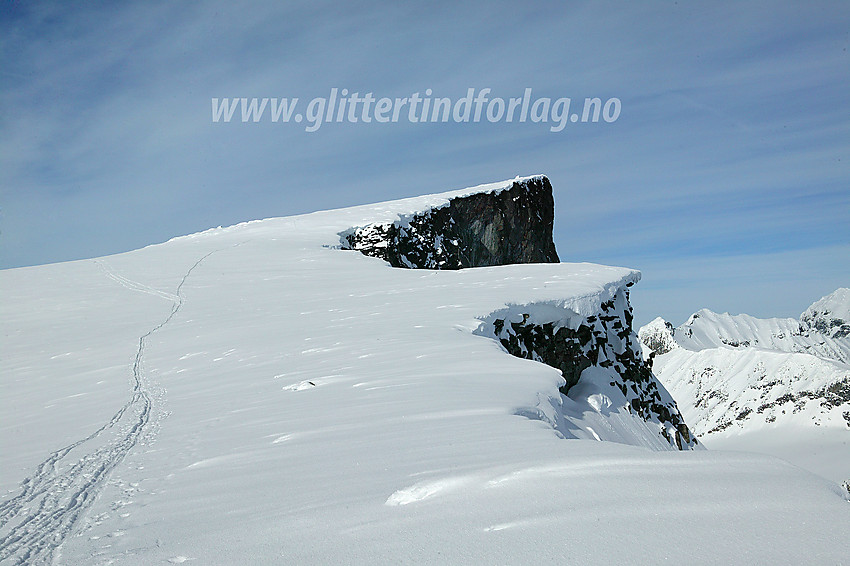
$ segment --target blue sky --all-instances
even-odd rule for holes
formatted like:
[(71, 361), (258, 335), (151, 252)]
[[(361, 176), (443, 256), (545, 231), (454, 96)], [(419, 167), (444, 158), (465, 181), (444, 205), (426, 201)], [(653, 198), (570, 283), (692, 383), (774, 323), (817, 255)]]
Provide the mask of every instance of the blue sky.
[[(639, 324), (661, 315), (677, 324), (699, 308), (767, 316), (795, 316), (815, 300), (850, 280), (850, 5), (838, 2), (677, 2), (434, 3), (212, 2), (88, 3), (4, 2), (0, 8), (0, 267), (6, 268), (92, 257), (124, 251), (215, 226), (442, 191), (533, 173), (547, 173), (556, 189), (556, 243), (563, 261), (589, 261), (640, 268), (645, 278), (632, 294)], [(327, 94), (332, 87), (399, 98), (431, 88), (435, 96), (461, 98), (469, 88), (492, 88), (492, 96), (515, 97), (532, 87), (535, 96), (620, 98), (623, 110), (615, 123), (568, 124), (561, 133), (535, 123), (326, 124), (312, 134), (295, 124), (211, 123), (211, 97), (298, 97), (304, 101)]]

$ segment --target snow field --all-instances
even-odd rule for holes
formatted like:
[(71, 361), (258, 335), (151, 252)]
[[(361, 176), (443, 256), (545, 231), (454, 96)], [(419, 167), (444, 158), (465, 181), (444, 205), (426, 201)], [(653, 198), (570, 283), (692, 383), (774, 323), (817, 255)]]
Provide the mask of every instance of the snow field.
[[(247, 224), (208, 232), (106, 259), (0, 272), (1, 289), (17, 296), (2, 306), (3, 356), (2, 434), (4, 505), (21, 493), (16, 486), (53, 452), (89, 436), (134, 398), (134, 366), (139, 367), (139, 389), (150, 397), (149, 415), (135, 441), (120, 457), (103, 458), (109, 473), (86, 487), (88, 496), (76, 521), (66, 521), (43, 548), (22, 546), (7, 562), (23, 562), (68, 564), (249, 563), (377, 564), (562, 562), (581, 564), (626, 563), (841, 564), (850, 553), (850, 506), (836, 485), (774, 458), (738, 453), (660, 451), (592, 438), (640, 442), (647, 435), (588, 391), (585, 402), (560, 398), (557, 370), (506, 354), (494, 340), (473, 333), (489, 313), (515, 304), (550, 303), (586, 315), (639, 275), (632, 270), (582, 264), (530, 265), (437, 272), (391, 269), (378, 260), (332, 248), (337, 233), (382, 210), (401, 208), (393, 203)], [(106, 438), (125, 438), (130, 425), (122, 420), (60, 461), (58, 473), (72, 468), (79, 457), (96, 459)], [(3, 538), (14, 528), (30, 534), (48, 523), (36, 504), (0, 528)], [(578, 439), (566, 439), (545, 421), (519, 416), (555, 410), (571, 418)], [(43, 477), (62, 498), (62, 474), (47, 471)]]

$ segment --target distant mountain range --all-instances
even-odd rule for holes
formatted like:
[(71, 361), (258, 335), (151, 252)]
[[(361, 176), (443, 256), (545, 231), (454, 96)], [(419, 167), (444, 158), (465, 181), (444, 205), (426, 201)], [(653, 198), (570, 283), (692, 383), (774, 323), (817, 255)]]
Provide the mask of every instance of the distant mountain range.
[(659, 317), (640, 329), (639, 336), (645, 348), (645, 355), (653, 360), (653, 371), (675, 398), (685, 419), (697, 436), (738, 433), (773, 426), (834, 427), (850, 432), (850, 289), (841, 288), (812, 304), (798, 319), (788, 318), (759, 319), (745, 314), (719, 314), (703, 308), (677, 328)]

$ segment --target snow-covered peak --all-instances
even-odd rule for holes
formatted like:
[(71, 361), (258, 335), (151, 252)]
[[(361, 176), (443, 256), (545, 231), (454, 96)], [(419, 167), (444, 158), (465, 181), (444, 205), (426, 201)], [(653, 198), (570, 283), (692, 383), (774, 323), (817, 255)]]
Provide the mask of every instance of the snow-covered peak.
[(640, 328), (638, 335), (642, 344), (657, 355), (661, 355), (679, 347), (674, 338), (673, 334), (674, 328), (672, 324), (660, 317), (658, 317), (646, 325)]
[[(827, 359), (850, 363), (850, 340), (841, 330), (849, 327), (834, 312), (842, 313), (840, 308), (836, 308), (836, 301), (825, 301), (823, 309), (810, 308), (813, 315), (802, 320), (790, 318), (759, 318), (746, 314), (717, 313), (707, 309), (701, 309), (673, 331), (673, 336), (677, 344), (688, 350), (698, 351), (709, 348), (758, 348), (793, 353), (806, 353)], [(831, 329), (831, 334), (824, 331)]]
[(702, 309), (695, 313), (682, 325), (676, 329), (674, 335), (677, 342), (685, 348), (695, 350), (722, 346), (735, 347), (756, 347), (784, 349), (781, 345), (792, 337), (801, 335), (805, 330), (797, 320), (790, 318), (776, 318), (760, 319), (747, 314), (717, 313), (707, 309)]
[(801, 315), (800, 320), (830, 338), (847, 338), (850, 334), (850, 288), (840, 288), (830, 294), (825, 296), (808, 307)]

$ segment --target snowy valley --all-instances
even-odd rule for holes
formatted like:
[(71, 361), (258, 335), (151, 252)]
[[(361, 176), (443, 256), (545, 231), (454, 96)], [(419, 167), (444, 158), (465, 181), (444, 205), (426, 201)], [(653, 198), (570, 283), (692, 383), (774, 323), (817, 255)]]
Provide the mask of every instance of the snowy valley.
[[(833, 383), (847, 383), (846, 316), (829, 301), (816, 303), (801, 322), (807, 335), (785, 322), (769, 322), (752, 331), (734, 319), (717, 338), (696, 318), (686, 341), (662, 323), (653, 323), (655, 339), (670, 350), (654, 356), (651, 372), (633, 328), (629, 292), (641, 277), (634, 269), (559, 261), (551, 241), (552, 193), (548, 178), (534, 176), (415, 198), (219, 228), (105, 258), (0, 271), (2, 344), (0, 555), (1, 564), (447, 564), (659, 564), (845, 563), (850, 553), (850, 502), (839, 484), (771, 456), (703, 448), (702, 437), (743, 411), (752, 380), (717, 397), (710, 382), (666, 379), (698, 367), (696, 357), (715, 351), (755, 356), (728, 364), (760, 367), (770, 410), (753, 407), (751, 421), (803, 417), (844, 433), (846, 404), (828, 396)], [(779, 352), (753, 349), (755, 339)], [(711, 360), (716, 375), (727, 367)]]

